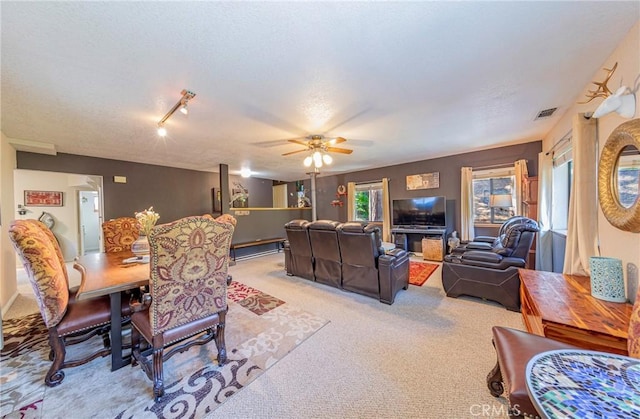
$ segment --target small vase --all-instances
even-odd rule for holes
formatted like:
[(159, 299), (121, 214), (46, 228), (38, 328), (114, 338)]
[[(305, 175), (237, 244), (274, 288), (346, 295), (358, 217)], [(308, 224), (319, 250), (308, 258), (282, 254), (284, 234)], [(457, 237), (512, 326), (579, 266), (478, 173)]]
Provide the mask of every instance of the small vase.
[(132, 253), (137, 256), (140, 257), (150, 254), (150, 248), (147, 236), (141, 233), (138, 238), (132, 243), (131, 248)]

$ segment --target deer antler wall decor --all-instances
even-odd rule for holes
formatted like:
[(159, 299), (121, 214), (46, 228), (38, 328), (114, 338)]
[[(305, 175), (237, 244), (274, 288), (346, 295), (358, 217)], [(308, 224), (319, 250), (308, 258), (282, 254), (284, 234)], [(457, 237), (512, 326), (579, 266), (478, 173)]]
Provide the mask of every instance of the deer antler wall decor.
[(595, 90), (589, 90), (587, 96), (589, 100), (582, 102), (578, 102), (578, 104), (584, 104), (588, 103), (597, 97), (601, 97), (605, 98), (611, 95), (612, 93), (607, 86), (607, 84), (617, 67), (618, 63), (616, 62), (612, 69), (602, 68), (609, 73), (602, 82), (598, 82), (594, 81), (592, 83), (599, 87)]
[(632, 118), (635, 114), (635, 106), (636, 104), (635, 95), (627, 86), (622, 86), (614, 93), (608, 88), (607, 84), (618, 66), (617, 61), (611, 69), (603, 68), (608, 72), (605, 78), (602, 82), (591, 82), (599, 87), (595, 90), (588, 90), (587, 96), (589, 100), (582, 102), (578, 102), (578, 104), (585, 104), (590, 102), (597, 97), (601, 97), (605, 99), (597, 108), (591, 116), (595, 118), (600, 118), (614, 111), (624, 118)]

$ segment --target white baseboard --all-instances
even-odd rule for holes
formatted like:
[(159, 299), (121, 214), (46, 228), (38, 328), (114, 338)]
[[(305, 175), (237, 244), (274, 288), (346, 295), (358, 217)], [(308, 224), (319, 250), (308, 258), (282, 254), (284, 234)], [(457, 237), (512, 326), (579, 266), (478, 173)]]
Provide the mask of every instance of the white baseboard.
[(2, 309), (1, 314), (3, 318), (5, 318), (4, 317), (19, 294), (20, 293), (16, 290), (13, 294), (9, 299), (7, 303)]

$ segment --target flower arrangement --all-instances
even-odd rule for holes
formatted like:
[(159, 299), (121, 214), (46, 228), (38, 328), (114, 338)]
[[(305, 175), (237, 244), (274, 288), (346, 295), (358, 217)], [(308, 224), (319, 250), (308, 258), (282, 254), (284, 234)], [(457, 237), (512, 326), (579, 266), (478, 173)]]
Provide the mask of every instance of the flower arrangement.
[(152, 206), (147, 209), (143, 211), (139, 212), (135, 212), (135, 217), (139, 225), (141, 231), (144, 235), (148, 236), (156, 223), (160, 217), (159, 214), (154, 211)]

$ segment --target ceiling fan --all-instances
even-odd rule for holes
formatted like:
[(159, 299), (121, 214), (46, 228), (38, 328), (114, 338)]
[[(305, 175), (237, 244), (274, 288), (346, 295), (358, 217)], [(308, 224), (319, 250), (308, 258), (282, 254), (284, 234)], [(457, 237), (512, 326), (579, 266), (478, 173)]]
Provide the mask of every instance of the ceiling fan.
[(354, 151), (350, 149), (334, 147), (334, 145), (348, 141), (342, 137), (338, 137), (330, 139), (325, 139), (324, 135), (311, 135), (306, 137), (307, 141), (300, 139), (290, 139), (287, 141), (306, 147), (303, 149), (281, 154), (284, 156), (307, 151), (335, 152), (345, 154), (350, 154)]

